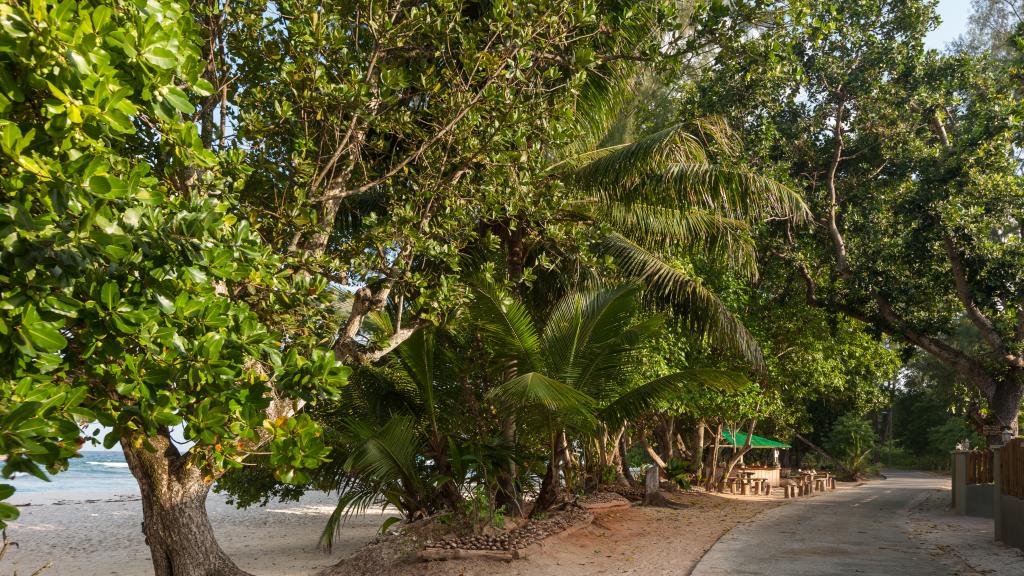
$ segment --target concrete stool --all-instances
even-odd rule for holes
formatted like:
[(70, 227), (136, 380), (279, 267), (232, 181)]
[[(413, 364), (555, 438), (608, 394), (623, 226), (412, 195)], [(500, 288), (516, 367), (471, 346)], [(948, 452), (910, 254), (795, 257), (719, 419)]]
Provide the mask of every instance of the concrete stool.
[(726, 487), (728, 487), (730, 493), (735, 495), (736, 491), (736, 486), (737, 478), (729, 478), (724, 481)]

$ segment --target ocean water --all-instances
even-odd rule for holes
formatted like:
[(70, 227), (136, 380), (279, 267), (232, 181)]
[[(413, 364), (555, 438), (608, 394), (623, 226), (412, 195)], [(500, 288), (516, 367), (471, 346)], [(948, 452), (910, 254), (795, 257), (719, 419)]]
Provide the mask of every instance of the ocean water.
[(85, 492), (111, 494), (139, 494), (138, 486), (128, 467), (122, 452), (118, 451), (82, 451), (79, 458), (71, 459), (69, 469), (51, 477), (49, 483), (27, 474), (19, 474), (13, 479), (0, 479), (0, 482), (11, 484), (16, 488), (16, 495), (41, 494), (61, 492)]

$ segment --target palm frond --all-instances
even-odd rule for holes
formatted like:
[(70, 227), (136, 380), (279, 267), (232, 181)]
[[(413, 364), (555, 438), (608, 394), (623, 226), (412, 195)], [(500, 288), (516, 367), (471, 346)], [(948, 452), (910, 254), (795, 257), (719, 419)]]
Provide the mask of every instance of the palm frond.
[(679, 209), (642, 203), (610, 202), (588, 203), (585, 208), (589, 209), (594, 218), (608, 224), (621, 234), (649, 250), (667, 252), (673, 254), (699, 254), (722, 262), (751, 278), (757, 278), (756, 251), (751, 226), (745, 221), (728, 217), (718, 212), (695, 208)]
[(570, 182), (583, 188), (596, 188), (628, 186), (637, 183), (649, 172), (661, 170), (674, 163), (683, 162), (701, 164), (710, 163), (707, 151), (699, 140), (682, 126), (677, 124), (661, 130), (635, 141), (586, 152), (565, 163), (562, 168)]
[(351, 475), (363, 478), (369, 483), (383, 484), (397, 481), (414, 485), (420, 483), (416, 468), (416, 458), (422, 451), (423, 445), (412, 418), (403, 416), (395, 416), (377, 431), (369, 429), (361, 423), (353, 422), (349, 423), (349, 430), (364, 438), (363, 443), (355, 447), (345, 464), (346, 471)]
[(596, 191), (607, 202), (642, 202), (677, 207), (692, 207), (719, 212), (734, 218), (750, 221), (768, 219), (789, 219), (799, 224), (810, 220), (811, 214), (801, 196), (790, 188), (774, 180), (741, 167), (728, 167), (705, 162), (674, 163), (661, 169), (646, 171), (634, 182), (614, 187), (602, 187)]
[(711, 387), (727, 390), (735, 390), (749, 383), (742, 374), (728, 371), (708, 369), (688, 369), (653, 380), (624, 393), (600, 411), (601, 419), (614, 426), (626, 420), (633, 419), (652, 409), (660, 402), (676, 398), (688, 391), (701, 387)]
[(400, 345), (396, 350), (397, 355), (403, 367), (415, 383), (418, 389), (423, 408), (427, 415), (432, 429), (437, 429), (437, 418), (434, 385), (434, 363), (435, 359), (434, 334), (432, 329), (422, 329), (417, 331)]
[(532, 372), (516, 376), (495, 388), (489, 393), (489, 397), (502, 404), (516, 408), (522, 408), (532, 406), (540, 406), (551, 412), (575, 413), (592, 417), (591, 408), (594, 399), (572, 387), (540, 373)]
[(550, 373), (570, 385), (575, 385), (576, 376), (594, 353), (599, 352), (604, 342), (625, 330), (636, 315), (638, 287), (634, 285), (624, 285), (617, 287), (570, 293), (564, 297), (552, 308), (543, 332), (543, 345)]
[(383, 497), (378, 488), (362, 484), (351, 478), (338, 488), (339, 498), (320, 535), (318, 542), (318, 547), (325, 552), (330, 552), (337, 537), (345, 523), (350, 517), (364, 513), (371, 506), (379, 505), (384, 506), (388, 502)]
[(752, 363), (754, 369), (764, 370), (763, 354), (756, 341), (746, 328), (728, 309), (723, 302), (698, 279), (692, 277), (618, 234), (611, 234), (603, 239), (599, 249), (613, 258), (622, 271), (643, 284), (645, 291), (658, 301), (669, 306), (699, 334), (738, 353)]
[(541, 340), (530, 313), (523, 304), (493, 284), (478, 280), (476, 292), (477, 297), (473, 304), (473, 316), (489, 339), (489, 343), (497, 348), (499, 353), (515, 359), (518, 371), (524, 373), (536, 370), (541, 366)]

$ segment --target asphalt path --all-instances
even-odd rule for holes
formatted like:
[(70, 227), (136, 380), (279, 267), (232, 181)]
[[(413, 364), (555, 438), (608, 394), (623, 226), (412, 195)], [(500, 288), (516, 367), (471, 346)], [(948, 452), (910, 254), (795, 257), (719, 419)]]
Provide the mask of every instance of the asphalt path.
[(887, 479), (804, 498), (799, 501), (770, 510), (748, 523), (736, 527), (718, 541), (702, 559), (691, 576), (731, 576), (754, 575), (815, 576), (861, 574), (907, 576), (940, 576), (960, 573), (956, 566), (933, 549), (926, 548), (911, 538), (907, 517), (909, 508), (930, 494), (949, 485), (949, 479), (918, 472), (886, 472)]

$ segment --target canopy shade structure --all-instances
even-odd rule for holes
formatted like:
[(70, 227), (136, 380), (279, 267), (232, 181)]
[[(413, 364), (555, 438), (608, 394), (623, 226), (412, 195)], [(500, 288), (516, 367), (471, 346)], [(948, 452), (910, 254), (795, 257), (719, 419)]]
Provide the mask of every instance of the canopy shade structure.
[[(792, 447), (787, 444), (755, 435), (753, 435), (751, 441), (751, 448), (764, 448), (787, 449)], [(747, 440), (747, 434), (740, 432), (735, 433), (728, 431), (723, 431), (722, 434), (724, 443), (728, 446), (740, 447), (744, 446)]]

